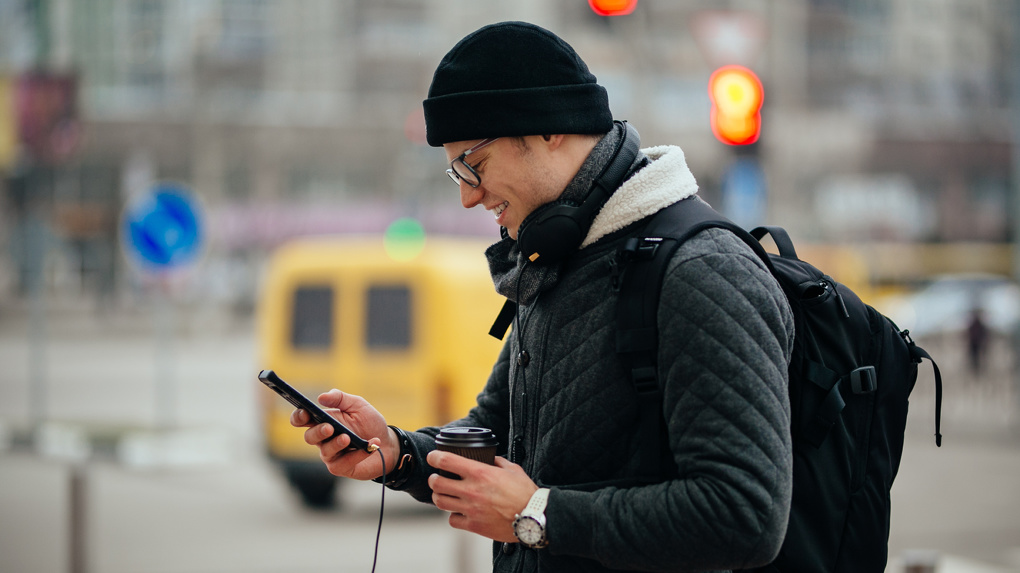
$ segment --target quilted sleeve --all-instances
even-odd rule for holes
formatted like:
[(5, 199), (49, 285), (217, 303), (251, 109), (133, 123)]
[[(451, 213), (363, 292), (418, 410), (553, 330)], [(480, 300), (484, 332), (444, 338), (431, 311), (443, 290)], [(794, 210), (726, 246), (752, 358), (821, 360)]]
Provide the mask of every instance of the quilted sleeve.
[[(474, 427), (483, 427), (491, 429), (501, 442), (497, 455), (505, 456), (509, 439), (508, 397), (509, 363), (509, 337), (501, 351), (484, 388), (478, 396), (476, 405), (471, 410), (466, 417), (451, 423), (447, 426)], [(432, 493), (427, 483), (428, 476), (437, 471), (425, 462), (426, 455), (434, 448), (434, 440), (440, 429), (439, 427), (424, 427), (408, 434), (416, 463), (414, 472), (402, 487), (397, 488), (408, 493), (417, 500), (426, 503), (432, 503), (431, 497)]]
[(701, 233), (680, 248), (667, 271), (659, 308), (659, 380), (664, 382), (663, 407), (671, 453), (678, 470), (675, 478), (647, 486), (601, 489), (590, 493), (553, 489), (547, 511), (551, 550), (555, 554), (568, 554), (593, 558), (608, 568), (656, 571), (675, 571), (740, 569), (769, 563), (778, 552), (784, 537), (791, 499), (792, 465), (787, 387), (787, 370), (793, 339), (793, 317), (782, 291), (757, 258), (732, 234), (717, 229)]

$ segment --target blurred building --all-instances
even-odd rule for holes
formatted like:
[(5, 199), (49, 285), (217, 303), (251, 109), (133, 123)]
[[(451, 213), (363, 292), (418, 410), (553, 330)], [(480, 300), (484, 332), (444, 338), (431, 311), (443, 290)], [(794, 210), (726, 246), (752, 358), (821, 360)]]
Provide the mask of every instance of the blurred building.
[[(529, 20), (553, 29), (574, 45), (609, 91), (615, 115), (638, 126), (645, 145), (680, 143), (709, 201), (720, 203), (724, 176), (737, 153), (711, 137), (706, 79), (719, 64), (741, 63), (757, 71), (766, 88), (762, 139), (753, 154), (762, 165), (769, 210), (760, 216), (814, 241), (1005, 241), (1009, 239), (1010, 139), (1009, 76), (1020, 64), (1011, 60), (1010, 0), (940, 0), (640, 0), (633, 15), (614, 18), (597, 17), (583, 0), (518, 0), (510, 3), (449, 0), (0, 0), (0, 77), (10, 82), (30, 72), (69, 76), (77, 81), (76, 117), (81, 131), (67, 157), (46, 161), (25, 151), (0, 162), (4, 182), (0, 202), (0, 287), (24, 291), (34, 273), (84, 292), (114, 292), (125, 275), (117, 241), (117, 220), (126, 200), (155, 180), (186, 181), (202, 199), (214, 235), (212, 265), (270, 247), (294, 233), (380, 230), (394, 217), (411, 214), (424, 221), (428, 231), (497, 235), (485, 213), (464, 213), (443, 170), (443, 153), (424, 144), (421, 105), (437, 61), (460, 37), (486, 23), (508, 19)], [(54, 269), (37, 268), (40, 252)]]

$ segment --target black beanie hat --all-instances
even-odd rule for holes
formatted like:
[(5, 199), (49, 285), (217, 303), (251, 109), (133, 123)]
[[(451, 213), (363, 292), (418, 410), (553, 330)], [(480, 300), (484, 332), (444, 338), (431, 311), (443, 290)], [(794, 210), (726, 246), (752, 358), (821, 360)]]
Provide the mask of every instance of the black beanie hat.
[(607, 93), (570, 45), (548, 30), (526, 22), (504, 22), (486, 26), (465, 37), (448, 52), (436, 69), (427, 99), (423, 102), (428, 144), (439, 147), (445, 143), (497, 137), (555, 134), (599, 134), (609, 132), (613, 124)]

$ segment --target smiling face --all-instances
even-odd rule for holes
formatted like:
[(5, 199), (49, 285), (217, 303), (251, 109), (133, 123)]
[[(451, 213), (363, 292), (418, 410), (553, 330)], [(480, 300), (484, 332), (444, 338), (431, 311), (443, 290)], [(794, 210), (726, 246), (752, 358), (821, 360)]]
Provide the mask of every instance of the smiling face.
[[(526, 136), (523, 141), (512, 138), (502, 138), (470, 155), (466, 161), (480, 176), (481, 181), (478, 187), (472, 187), (464, 181), (459, 182), (462, 204), (466, 209), (480, 205), (494, 215), (496, 223), (507, 229), (510, 237), (516, 240), (520, 226), (526, 217), (540, 206), (556, 200), (574, 176), (593, 145), (589, 145), (586, 150), (563, 135), (547, 136)], [(444, 144), (444, 148), (449, 162), (482, 140), (474, 140)]]

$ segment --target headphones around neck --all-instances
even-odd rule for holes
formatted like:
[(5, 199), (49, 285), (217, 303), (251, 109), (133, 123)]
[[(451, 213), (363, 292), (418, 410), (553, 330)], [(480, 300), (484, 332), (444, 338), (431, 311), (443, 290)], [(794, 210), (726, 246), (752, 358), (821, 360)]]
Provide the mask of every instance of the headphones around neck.
[(622, 183), (639, 152), (640, 138), (636, 129), (626, 122), (614, 121), (625, 126), (624, 134), (607, 165), (596, 178), (591, 188), (579, 204), (569, 200), (554, 201), (539, 207), (522, 221), (518, 233), (517, 243), (522, 252), (531, 262), (560, 262), (578, 249), (585, 238), (596, 215), (613, 193)]

